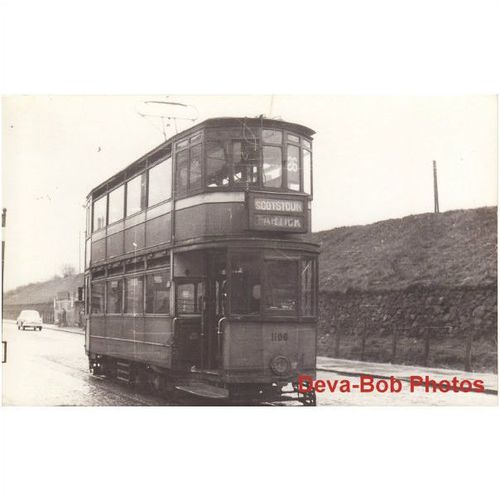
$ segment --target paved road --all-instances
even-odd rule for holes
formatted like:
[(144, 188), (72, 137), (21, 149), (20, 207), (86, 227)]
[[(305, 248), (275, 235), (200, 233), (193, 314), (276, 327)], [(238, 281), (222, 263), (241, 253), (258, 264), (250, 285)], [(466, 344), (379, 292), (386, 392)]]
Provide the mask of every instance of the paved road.
[[(132, 387), (118, 381), (95, 377), (89, 374), (87, 360), (84, 350), (84, 335), (46, 329), (41, 332), (18, 331), (14, 323), (3, 322), (3, 339), (8, 341), (8, 362), (3, 365), (3, 405), (53, 406), (167, 406), (173, 404), (162, 398), (139, 392)], [(474, 393), (452, 393), (440, 394), (426, 393), (422, 390), (411, 393), (407, 382), (403, 382), (401, 393), (370, 394), (362, 393), (355, 389), (350, 393), (328, 392), (318, 394), (318, 405), (336, 405), (497, 405), (497, 396)], [(359, 378), (355, 376), (346, 376), (327, 371), (318, 370), (317, 378), (331, 381), (343, 379), (349, 381), (351, 385), (359, 384)], [(199, 404), (201, 401), (191, 401), (190, 404)]]
[(122, 406), (169, 405), (166, 401), (154, 396), (138, 393), (133, 388), (115, 381), (103, 379), (90, 375), (86, 356), (84, 350), (84, 336), (70, 333), (45, 329), (41, 331), (18, 331), (15, 324), (3, 322), (3, 339), (8, 341), (8, 362), (3, 365), (3, 405), (53, 406)]

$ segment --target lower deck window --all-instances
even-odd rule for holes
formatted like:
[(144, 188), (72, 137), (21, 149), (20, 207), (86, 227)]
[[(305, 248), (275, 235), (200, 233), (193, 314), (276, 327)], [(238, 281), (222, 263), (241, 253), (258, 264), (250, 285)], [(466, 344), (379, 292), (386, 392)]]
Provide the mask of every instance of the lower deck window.
[(312, 259), (304, 259), (301, 263), (301, 302), (302, 316), (310, 317), (314, 316), (316, 307), (315, 302), (315, 265), (314, 267), (315, 261)]
[(170, 300), (169, 277), (169, 272), (160, 272), (158, 273), (146, 275), (146, 313), (161, 314), (168, 314), (170, 311)]
[(267, 312), (290, 314), (297, 312), (297, 261), (266, 260), (264, 264), (264, 271), (266, 279), (266, 284), (264, 298), (264, 307)]
[(204, 287), (203, 282), (199, 282), (195, 283), (181, 283), (177, 285), (177, 291), (176, 295), (177, 303), (177, 314), (200, 314), (202, 311), (202, 302), (204, 294)]
[(231, 312), (234, 314), (253, 314), (260, 313), (261, 290), (260, 265), (259, 254), (242, 253), (231, 257)]
[(134, 314), (142, 314), (144, 310), (143, 277), (135, 277), (126, 279), (125, 296), (125, 313)]
[(91, 288), (91, 313), (96, 314), (103, 314), (104, 312), (105, 287), (105, 282), (100, 282), (98, 283), (92, 283)]
[(112, 280), (107, 282), (107, 313), (114, 314), (122, 314), (123, 281), (120, 278), (119, 280)]

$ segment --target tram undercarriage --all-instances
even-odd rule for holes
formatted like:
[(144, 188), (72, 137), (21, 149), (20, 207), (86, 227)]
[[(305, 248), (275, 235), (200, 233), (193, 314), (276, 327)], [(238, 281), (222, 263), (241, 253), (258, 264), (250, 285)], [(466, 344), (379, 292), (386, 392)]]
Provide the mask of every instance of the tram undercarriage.
[(296, 382), (287, 380), (277, 381), (266, 383), (233, 383), (227, 384), (220, 382), (221, 374), (219, 370), (194, 370), (190, 373), (178, 372), (149, 365), (105, 356), (95, 355), (89, 361), (89, 368), (92, 375), (115, 379), (123, 383), (134, 386), (138, 389), (164, 398), (169, 401), (181, 402), (182, 395), (193, 397), (200, 405), (202, 401), (210, 402), (220, 405), (252, 405), (291, 402), (296, 401), (305, 406), (316, 406), (316, 396), (314, 392), (300, 393)]

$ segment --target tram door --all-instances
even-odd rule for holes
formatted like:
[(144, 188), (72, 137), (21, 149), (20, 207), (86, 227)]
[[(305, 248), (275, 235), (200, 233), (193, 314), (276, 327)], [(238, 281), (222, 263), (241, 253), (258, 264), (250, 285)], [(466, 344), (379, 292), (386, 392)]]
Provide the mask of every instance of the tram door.
[(213, 369), (220, 368), (222, 364), (220, 339), (218, 337), (218, 324), (220, 320), (224, 315), (226, 288), (226, 254), (223, 252), (210, 252), (207, 257), (207, 273), (206, 294), (204, 302), (202, 324), (203, 336), (204, 340), (202, 344), (202, 362), (203, 368)]

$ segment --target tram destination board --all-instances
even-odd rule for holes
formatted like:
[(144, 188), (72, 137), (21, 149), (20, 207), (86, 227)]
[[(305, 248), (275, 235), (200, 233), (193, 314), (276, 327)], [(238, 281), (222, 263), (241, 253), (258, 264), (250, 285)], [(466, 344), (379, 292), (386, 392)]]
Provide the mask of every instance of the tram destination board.
[(305, 233), (308, 231), (307, 202), (307, 197), (291, 196), (252, 192), (247, 193), (247, 194), (247, 203), (249, 214), (249, 229), (263, 231), (275, 231)]

